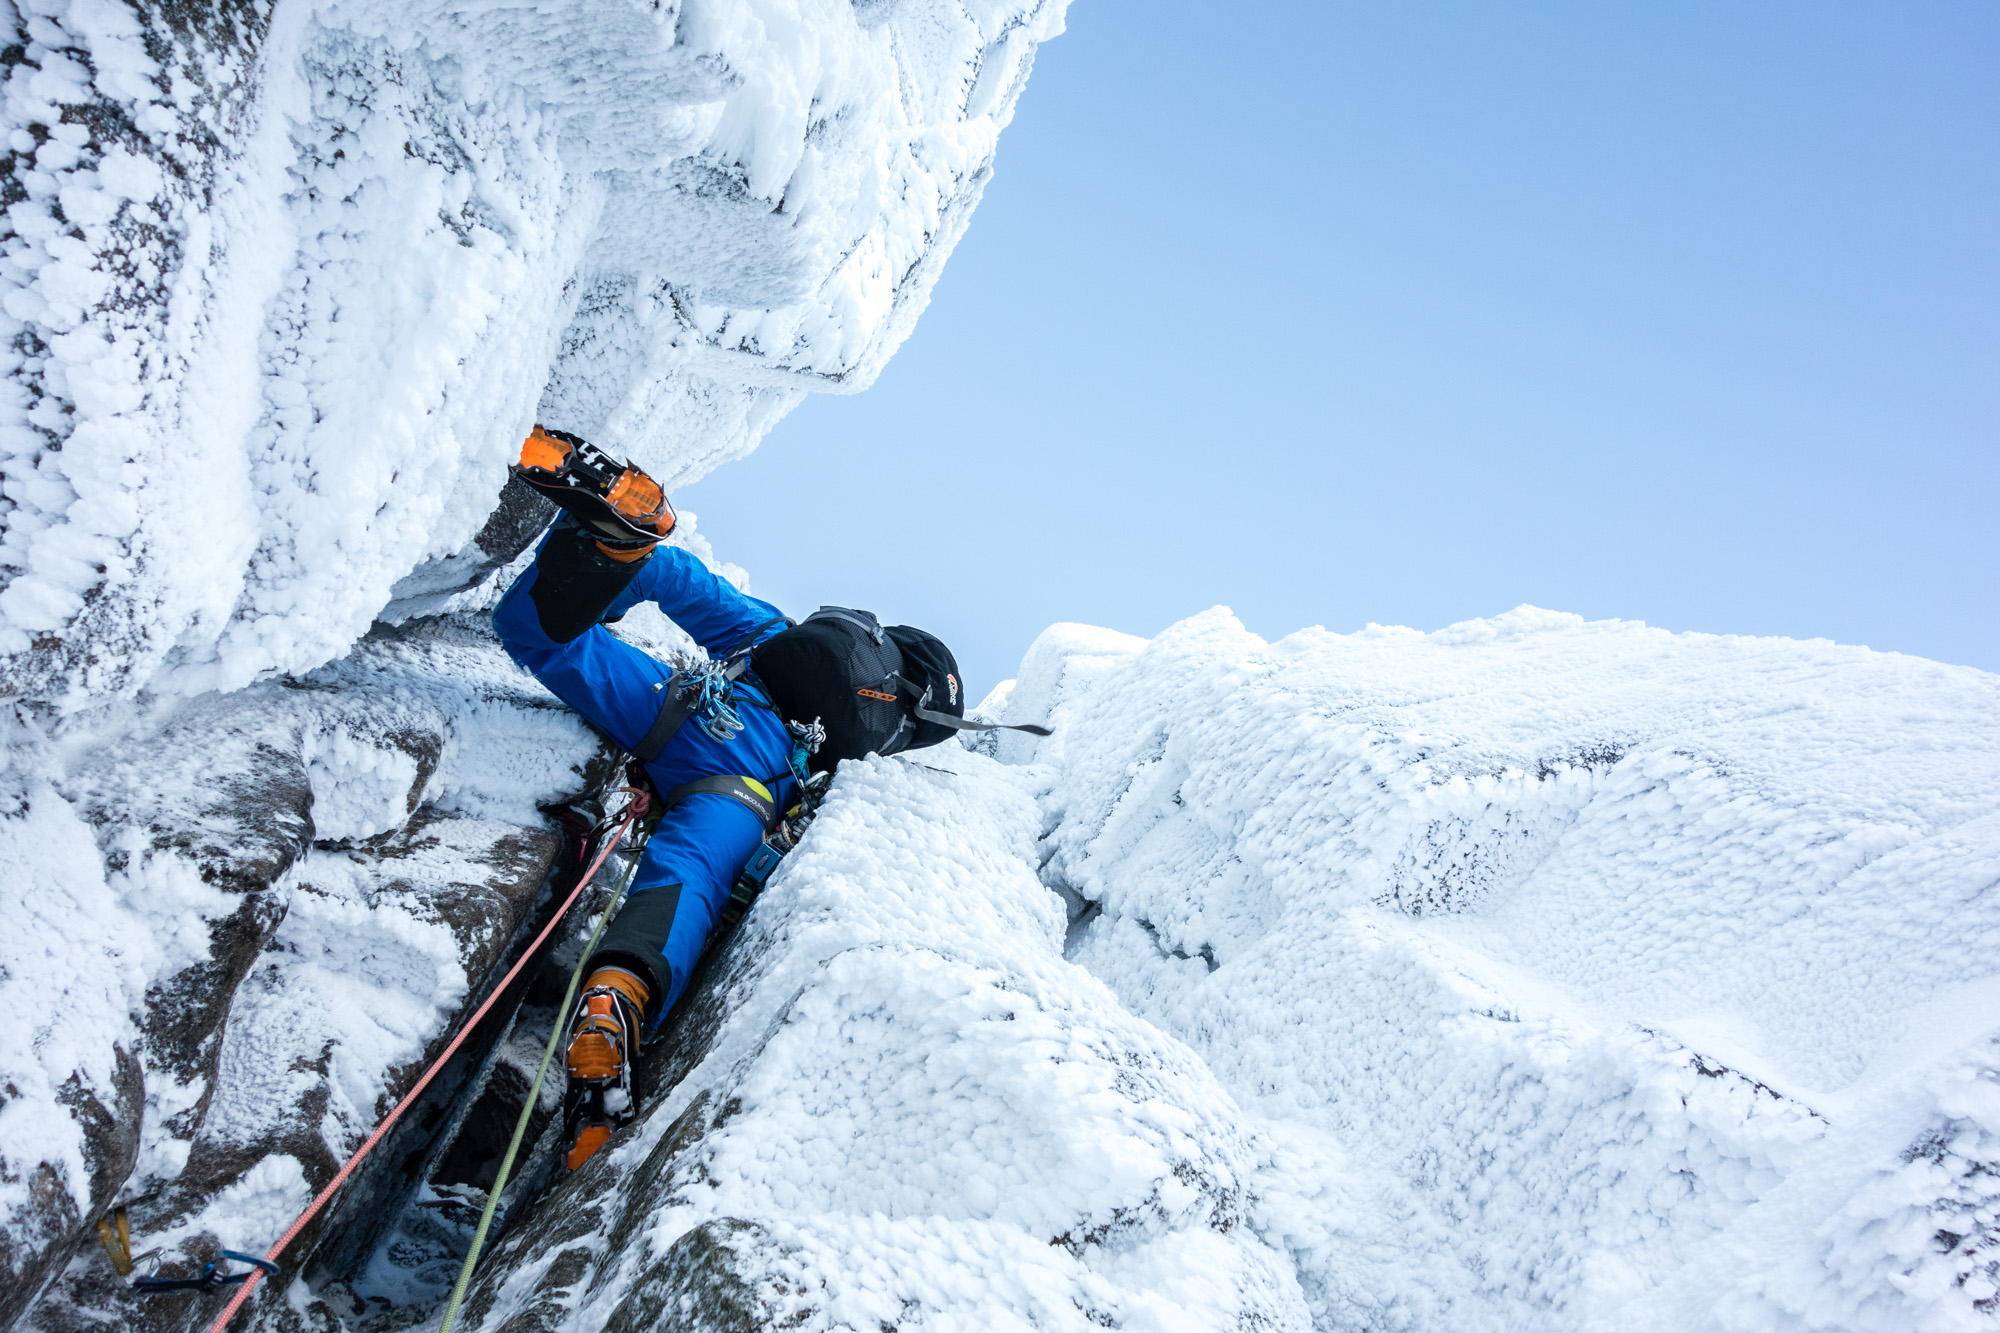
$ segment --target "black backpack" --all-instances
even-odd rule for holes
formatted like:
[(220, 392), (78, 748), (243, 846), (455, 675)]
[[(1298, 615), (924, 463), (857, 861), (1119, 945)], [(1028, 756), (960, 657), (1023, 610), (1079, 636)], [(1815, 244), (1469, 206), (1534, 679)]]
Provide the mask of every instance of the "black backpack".
[[(815, 771), (831, 769), (840, 759), (858, 759), (871, 752), (885, 756), (937, 744), (961, 730), (995, 730), (999, 725), (964, 721), (965, 695), (954, 658), (942, 641), (924, 631), (906, 626), (882, 626), (871, 612), (824, 606), (800, 624), (770, 637), (750, 651), (750, 665), (784, 718), (801, 723), (821, 722), (827, 737), (810, 763)], [(1046, 727), (1022, 724), (1005, 728), (1043, 736), (1051, 734)]]

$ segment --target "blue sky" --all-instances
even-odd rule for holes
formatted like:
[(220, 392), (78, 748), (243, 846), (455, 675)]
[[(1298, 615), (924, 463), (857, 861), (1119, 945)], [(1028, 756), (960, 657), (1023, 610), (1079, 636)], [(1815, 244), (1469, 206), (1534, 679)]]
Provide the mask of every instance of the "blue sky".
[(916, 332), (870, 391), (808, 399), (759, 449), (676, 497), (761, 593), (797, 615), (836, 601), (935, 630), (956, 648), (975, 698), (1008, 674), (1041, 627), (1076, 619), (1145, 635), (1219, 602), (1269, 639), (1314, 623), (1345, 633), (1372, 621), (1430, 628), (1526, 603), (1684, 630), (1828, 638), (2000, 671), (2000, 4), (1281, 4), (1239, 9), (1166, 0), (1075, 0), (1066, 34), (1043, 47), (984, 200)]

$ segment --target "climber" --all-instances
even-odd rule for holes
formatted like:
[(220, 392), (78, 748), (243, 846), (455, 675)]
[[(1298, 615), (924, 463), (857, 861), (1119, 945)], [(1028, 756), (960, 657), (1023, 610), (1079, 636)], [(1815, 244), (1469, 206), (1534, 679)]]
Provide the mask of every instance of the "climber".
[(600, 938), (568, 1045), (570, 1168), (594, 1154), (631, 1108), (630, 1059), (645, 1026), (662, 1018), (684, 988), (737, 875), (790, 793), (793, 737), (753, 678), (735, 682), (725, 721), (681, 726), (658, 754), (642, 754), (674, 677), (672, 669), (601, 628), (642, 602), (652, 601), (717, 660), (788, 624), (775, 607), (737, 591), (683, 548), (657, 545), (673, 531), (676, 517), (661, 487), (637, 468), (617, 464), (576, 437), (536, 427), (525, 443), (516, 473), (567, 509), (493, 614), (494, 629), (510, 656), (617, 744), (649, 760), (646, 769), (658, 792), (670, 793), (697, 779), (718, 779), (713, 789), (689, 795), (662, 820), (646, 847), (628, 899)]
[[(775, 607), (736, 590), (683, 548), (661, 544), (674, 530), (675, 512), (657, 482), (572, 435), (536, 426), (513, 473), (566, 510), (492, 615), (497, 636), (513, 660), (640, 761), (669, 808), (643, 853), (628, 896), (595, 950), (568, 1044), (565, 1120), (569, 1168), (583, 1164), (637, 1111), (631, 1087), (632, 1057), (645, 1032), (656, 1030), (682, 992), (746, 865), (813, 774), (829, 772), (837, 761), (935, 744), (962, 730), (994, 727), (963, 720), (964, 696), (949, 649), (921, 629), (881, 625), (868, 613), (826, 607), (795, 628)], [(708, 654), (709, 663), (675, 670), (602, 628), (646, 600), (655, 603)]]

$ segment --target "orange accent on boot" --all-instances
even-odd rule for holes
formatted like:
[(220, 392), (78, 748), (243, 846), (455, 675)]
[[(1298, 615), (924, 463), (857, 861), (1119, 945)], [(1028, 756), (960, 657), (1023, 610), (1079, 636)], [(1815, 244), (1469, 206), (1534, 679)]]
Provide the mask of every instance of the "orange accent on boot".
[(570, 1079), (595, 1081), (616, 1078), (620, 1073), (624, 1055), (621, 1038), (622, 1030), (614, 1010), (615, 1001), (609, 996), (599, 995), (587, 999), (585, 1011), (572, 1035), (567, 1054), (567, 1068)]
[(583, 1128), (565, 1156), (566, 1169), (573, 1171), (579, 1168), (607, 1142), (612, 1132), (610, 1126), (592, 1125)]
[(521, 467), (553, 472), (560, 471), (567, 461), (572, 450), (571, 446), (547, 434), (538, 424), (524, 442), (519, 462)]
[(606, 557), (618, 563), (633, 563), (644, 559), (651, 554), (656, 543), (648, 543), (627, 547), (611, 547), (600, 541), (594, 544), (597, 550)]
[(606, 500), (616, 512), (637, 526), (654, 531), (663, 537), (672, 531), (676, 522), (676, 517), (660, 485), (637, 468), (628, 466), (606, 493)]
[(594, 970), (585, 982), (585, 991), (603, 988), (613, 989), (625, 997), (640, 1014), (644, 1012), (650, 997), (649, 988), (640, 977), (622, 968), (605, 967)]

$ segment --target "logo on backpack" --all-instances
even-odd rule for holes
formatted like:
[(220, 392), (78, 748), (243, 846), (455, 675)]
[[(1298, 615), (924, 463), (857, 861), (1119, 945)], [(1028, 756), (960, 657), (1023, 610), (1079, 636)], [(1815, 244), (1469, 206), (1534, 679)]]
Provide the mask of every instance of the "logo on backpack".
[(949, 702), (954, 705), (958, 704), (959, 696), (959, 686), (955, 674), (947, 673), (946, 678), (948, 689)]

